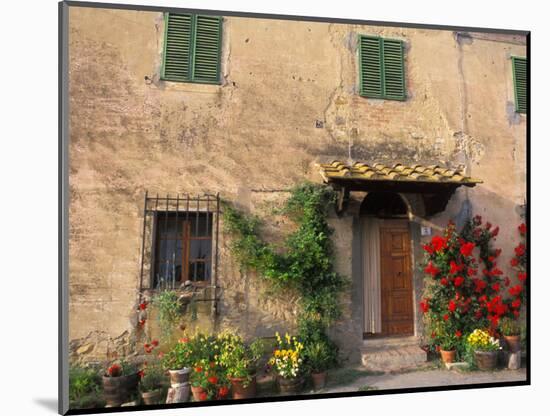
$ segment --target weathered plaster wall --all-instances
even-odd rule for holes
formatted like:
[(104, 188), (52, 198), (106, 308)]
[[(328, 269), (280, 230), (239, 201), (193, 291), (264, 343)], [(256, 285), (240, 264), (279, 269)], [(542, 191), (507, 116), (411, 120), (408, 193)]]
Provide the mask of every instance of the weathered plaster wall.
[[(164, 22), (160, 13), (70, 7), (70, 15), (70, 281), (70, 339), (74, 340), (74, 351), (91, 343), (84, 355), (100, 358), (104, 348), (123, 350), (131, 340), (127, 339), (133, 328), (139, 276), (143, 192), (162, 194), (220, 192), (223, 198), (237, 201), (244, 208), (270, 217), (270, 203), (280, 204), (287, 194), (270, 190), (284, 190), (305, 179), (321, 181), (314, 163), (333, 159), (436, 164), (465, 165), (468, 173), (485, 181), (472, 190), (456, 192), (446, 212), (429, 221), (439, 227), (458, 214), (466, 197), (470, 199), (474, 211), (501, 225), (499, 241), (506, 255), (512, 252), (519, 209), (525, 198), (525, 116), (515, 114), (510, 55), (526, 55), (524, 43), (513, 37), (474, 34), (470, 36), (441, 31), (226, 17), (223, 27), (222, 85), (202, 85), (159, 81)], [(256, 276), (241, 273), (227, 252), (227, 235), (220, 235), (220, 284), (223, 294), (218, 325), (233, 327), (249, 334), (270, 335), (275, 330), (292, 329), (296, 311), (295, 300), (269, 294)], [(406, 43), (406, 76), (408, 99), (404, 102), (364, 99), (358, 95), (356, 39), (359, 33), (403, 39)], [(345, 297), (345, 318), (334, 332), (341, 338), (359, 339), (360, 325), (349, 317), (361, 316), (357, 300), (358, 282), (352, 271), (353, 217), (349, 216), (333, 220), (339, 271), (355, 282)], [(268, 232), (273, 239), (291, 225), (279, 218)]]

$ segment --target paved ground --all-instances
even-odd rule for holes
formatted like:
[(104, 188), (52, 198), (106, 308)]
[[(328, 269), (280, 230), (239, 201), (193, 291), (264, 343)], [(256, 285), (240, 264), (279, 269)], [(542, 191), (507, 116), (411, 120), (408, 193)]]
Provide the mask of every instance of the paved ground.
[(446, 386), (454, 385), (484, 383), (510, 381), (521, 381), (526, 379), (526, 371), (525, 368), (517, 370), (502, 370), (491, 372), (483, 372), (479, 371), (469, 372), (464, 372), (435, 369), (395, 374), (369, 375), (355, 379), (352, 383), (335, 386), (330, 386), (321, 392), (323, 393), (338, 392), (347, 392), (367, 389), (393, 389), (419, 387)]

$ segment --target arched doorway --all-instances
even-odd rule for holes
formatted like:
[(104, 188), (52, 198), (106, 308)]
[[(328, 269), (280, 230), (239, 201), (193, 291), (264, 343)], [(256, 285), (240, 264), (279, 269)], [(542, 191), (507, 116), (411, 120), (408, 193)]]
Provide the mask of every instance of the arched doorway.
[(410, 231), (409, 226), (409, 206), (405, 199), (398, 193), (386, 192), (371, 192), (366, 195), (360, 208), (362, 239), (362, 269), (364, 286), (364, 336), (401, 336), (414, 335), (413, 280)]

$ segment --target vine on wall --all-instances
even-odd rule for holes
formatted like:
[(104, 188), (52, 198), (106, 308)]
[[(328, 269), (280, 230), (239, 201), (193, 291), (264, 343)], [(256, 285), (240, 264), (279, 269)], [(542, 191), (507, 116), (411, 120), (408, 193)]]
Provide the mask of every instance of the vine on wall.
[(331, 237), (332, 231), (327, 222), (328, 212), (335, 202), (336, 196), (332, 188), (322, 185), (305, 183), (295, 187), (280, 212), (296, 223), (297, 229), (287, 236), (282, 247), (267, 243), (261, 238), (261, 221), (257, 216), (247, 215), (224, 201), (224, 228), (232, 237), (230, 248), (234, 257), (243, 269), (255, 271), (276, 288), (284, 290), (293, 290), (301, 295), (298, 323), (299, 335), (303, 342), (327, 342), (335, 349), (335, 345), (328, 339), (327, 330), (341, 315), (340, 295), (346, 284), (346, 279), (334, 271), (334, 255)]

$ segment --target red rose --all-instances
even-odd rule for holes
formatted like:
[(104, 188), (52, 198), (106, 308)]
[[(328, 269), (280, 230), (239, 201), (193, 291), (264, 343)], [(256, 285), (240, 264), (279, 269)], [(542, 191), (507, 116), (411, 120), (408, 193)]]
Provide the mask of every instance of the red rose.
[(428, 299), (424, 299), (424, 300), (420, 302), (421, 310), (422, 308), (423, 313), (427, 313), (429, 310), (429, 301)]
[(224, 386), (223, 386), (218, 390), (218, 394), (219, 398), (226, 398), (229, 392), (229, 391), (228, 387)]
[(460, 276), (459, 276), (454, 279), (454, 285), (455, 287), (459, 287), (463, 284), (464, 280), (464, 278)]
[(153, 340), (152, 340), (151, 344), (153, 345), (151, 346), (157, 347), (159, 345), (159, 341), (155, 339)]
[(447, 278), (443, 277), (445, 278), (440, 279), (442, 280), (440, 281), (443, 286), (447, 286), (448, 282)]
[(434, 253), (434, 250), (432, 246), (428, 244), (424, 244), (426, 245), (423, 245), (423, 248), (427, 253), (432, 254)]
[(449, 273), (452, 275), (457, 273), (463, 269), (463, 265), (458, 265), (453, 261), (451, 261), (450, 264), (450, 269)]
[(491, 286), (494, 291), (497, 292), (500, 290), (500, 285), (499, 283), (495, 283)]
[(490, 272), (491, 275), (494, 276), (498, 276), (503, 274), (502, 270), (498, 269), (500, 268), (494, 267), (496, 268), (493, 268)]
[(433, 265), (431, 261), (430, 261), (424, 270), (427, 274), (431, 274), (432, 276), (436, 276), (440, 271), (438, 268)]
[(449, 319), (449, 315), (448, 314), (444, 314), (443, 317), (444, 321), (447, 321)]
[(522, 256), (524, 253), (525, 255), (525, 245), (522, 243), (521, 243), (514, 249), (517, 257)]
[(454, 312), (455, 311), (457, 306), (454, 300), (450, 300), (448, 306), (448, 308), (450, 312)]
[(206, 391), (201, 391), (199, 394), (199, 400), (202, 401), (206, 401), (208, 399), (208, 395)]
[(444, 238), (440, 236), (434, 236), (431, 243), (433, 248), (435, 252), (439, 252), (446, 248), (447, 246), (447, 239)]
[(198, 366), (194, 368), (194, 371), (198, 373), (201, 373), (203, 370), (204, 369), (200, 366)]
[(459, 330), (458, 329), (455, 333), (455, 335), (458, 339), (459, 338), (462, 336), (462, 332)]
[(493, 326), (493, 327), (497, 327), (499, 322), (499, 317), (496, 315), (489, 315), (488, 318)]
[(525, 281), (527, 277), (527, 273), (525, 272), (520, 272), (519, 271), (518, 276), (519, 281), (523, 282)]
[(526, 224), (524, 223), (522, 223), (522, 225), (521, 223), (519, 227), (518, 225), (518, 229), (521, 235), (525, 235), (527, 230)]
[(510, 260), (510, 264), (512, 267), (516, 267), (519, 263), (518, 259), (515, 257), (514, 257)]
[(485, 288), (487, 285), (488, 284), (484, 281), (479, 279), (474, 279), (475, 289), (475, 290), (477, 293), (481, 293)]
[(463, 244), (460, 249), (460, 252), (463, 256), (468, 257), (471, 255), (473, 250), (475, 246), (475, 244), (471, 242), (469, 242)]
[(468, 276), (472, 276), (476, 274), (476, 270), (472, 268), (468, 268), (467, 271)]
[(519, 309), (521, 306), (521, 300), (520, 298), (516, 298), (512, 303), (511, 306), (516, 309)]
[(522, 287), (521, 285), (518, 285), (511, 287), (509, 290), (510, 295), (513, 296), (518, 296), (522, 291)]
[(207, 378), (208, 382), (212, 384), (216, 384), (218, 381), (218, 377), (214, 376), (211, 376)]

